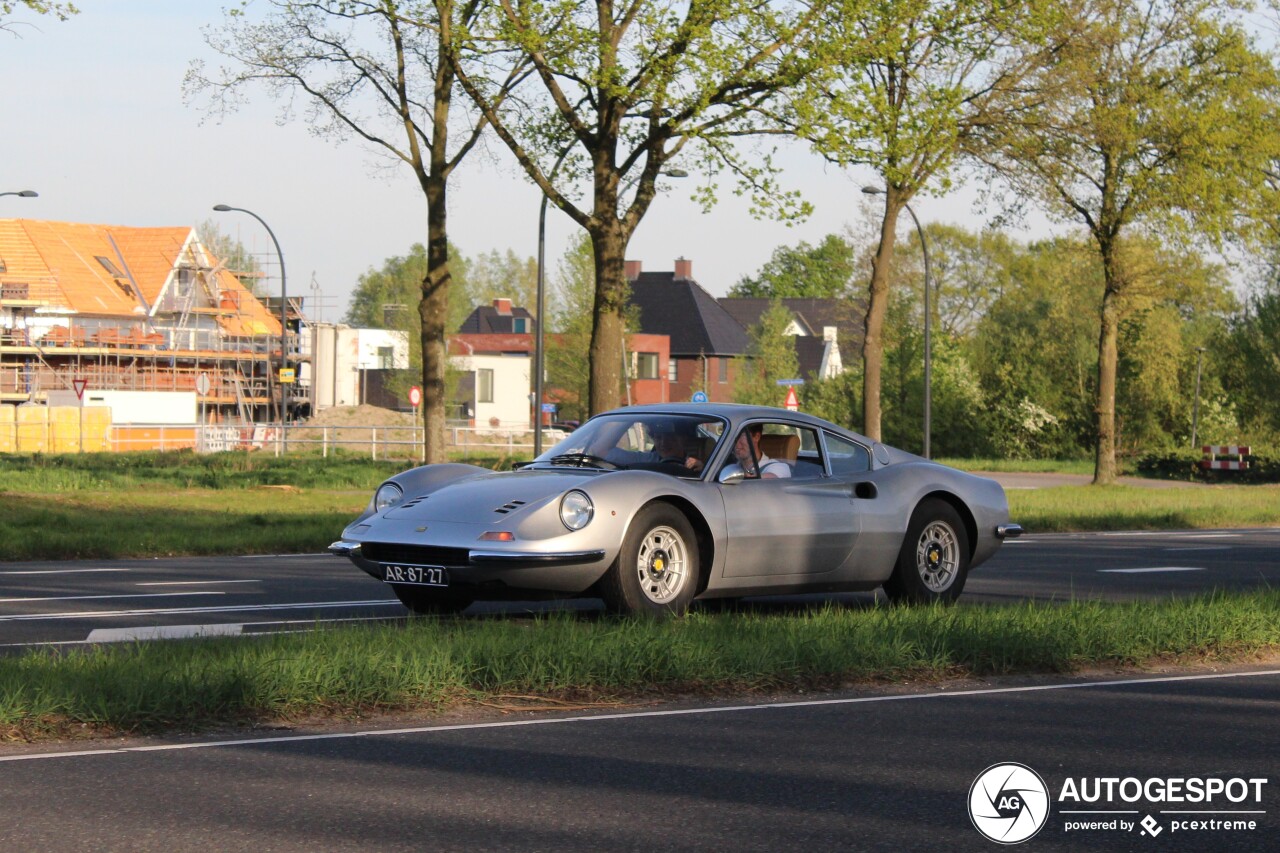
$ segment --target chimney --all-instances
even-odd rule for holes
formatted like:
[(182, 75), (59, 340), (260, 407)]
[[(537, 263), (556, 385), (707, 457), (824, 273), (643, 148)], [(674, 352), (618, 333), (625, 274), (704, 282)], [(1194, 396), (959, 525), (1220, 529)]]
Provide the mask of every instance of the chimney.
[(692, 261), (681, 257), (675, 261), (674, 279), (678, 280), (692, 280)]
[(493, 307), (499, 315), (510, 315), (512, 312), (512, 300), (509, 298), (495, 298), (493, 301)]
[(823, 326), (823, 340), (829, 342), (837, 340), (838, 332), (838, 327), (832, 326)]
[(642, 260), (626, 260), (624, 266), (626, 278), (630, 281), (634, 281), (638, 279), (642, 271)]

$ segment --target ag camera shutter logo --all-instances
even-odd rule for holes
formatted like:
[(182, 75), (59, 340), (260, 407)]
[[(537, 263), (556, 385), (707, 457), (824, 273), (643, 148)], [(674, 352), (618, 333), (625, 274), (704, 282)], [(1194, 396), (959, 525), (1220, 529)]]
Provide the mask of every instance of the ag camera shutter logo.
[(974, 827), (985, 837), (992, 841), (1008, 845), (1020, 843), (1033, 837), (1045, 824), (1048, 818), (1050, 798), (1046, 784), (1037, 772), (1020, 763), (1000, 763), (991, 766), (978, 775), (970, 789), (968, 803), (969, 814)]

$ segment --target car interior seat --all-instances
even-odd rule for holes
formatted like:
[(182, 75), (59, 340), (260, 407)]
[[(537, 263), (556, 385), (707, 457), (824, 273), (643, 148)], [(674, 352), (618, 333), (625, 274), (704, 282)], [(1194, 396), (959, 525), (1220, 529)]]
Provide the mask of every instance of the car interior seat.
[(794, 467), (798, 455), (800, 444), (800, 438), (796, 435), (774, 435), (766, 434), (761, 436), (760, 443), (760, 451), (772, 459), (783, 460)]

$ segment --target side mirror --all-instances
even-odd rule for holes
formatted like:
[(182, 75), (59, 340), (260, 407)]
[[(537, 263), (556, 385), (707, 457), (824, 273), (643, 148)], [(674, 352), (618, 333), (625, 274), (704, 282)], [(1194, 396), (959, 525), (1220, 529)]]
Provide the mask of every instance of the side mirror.
[(717, 479), (720, 484), (727, 485), (735, 484), (739, 483), (745, 479), (745, 470), (737, 463), (727, 465), (722, 469)]

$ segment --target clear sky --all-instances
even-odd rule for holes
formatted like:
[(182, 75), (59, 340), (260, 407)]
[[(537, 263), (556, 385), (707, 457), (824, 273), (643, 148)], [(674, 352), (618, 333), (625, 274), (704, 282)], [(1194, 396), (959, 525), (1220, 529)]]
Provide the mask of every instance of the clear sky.
[[(0, 191), (37, 190), (39, 199), (0, 198), (0, 216), (138, 226), (195, 225), (210, 218), (266, 260), (275, 258), (268, 236), (245, 214), (212, 212), (217, 202), (253, 210), (271, 225), (285, 254), (289, 294), (308, 298), (308, 313), (328, 321), (340, 318), (359, 275), (425, 239), (425, 202), (408, 170), (396, 170), (358, 142), (338, 143), (312, 135), (302, 123), (277, 124), (278, 104), (262, 89), (244, 109), (218, 123), (182, 101), (182, 79), (192, 59), (220, 64), (204, 43), (200, 27), (219, 23), (225, 0), (76, 0), (82, 13), (65, 22), (18, 12), (10, 21), (17, 36), (0, 30), (0, 72), (5, 83), (0, 101)], [(874, 180), (872, 174), (839, 171), (797, 146), (783, 155), (787, 185), (801, 190), (816, 210), (806, 223), (792, 227), (751, 218), (745, 201), (728, 196), (708, 215), (688, 199), (693, 188), (670, 179), (671, 192), (656, 201), (632, 242), (627, 257), (643, 260), (645, 270), (670, 270), (675, 257), (692, 259), (694, 277), (714, 294), (723, 295), (741, 276), (755, 272), (779, 245), (817, 241), (861, 218), (859, 186)], [(494, 156), (470, 158), (450, 185), (451, 240), (466, 254), (509, 249), (529, 258), (536, 254), (539, 193), (525, 180), (495, 138), (487, 148)], [(973, 212), (971, 188), (944, 198), (922, 198), (912, 204), (921, 219), (980, 227), (985, 220)], [(551, 272), (577, 226), (553, 208), (548, 213), (548, 265)]]

